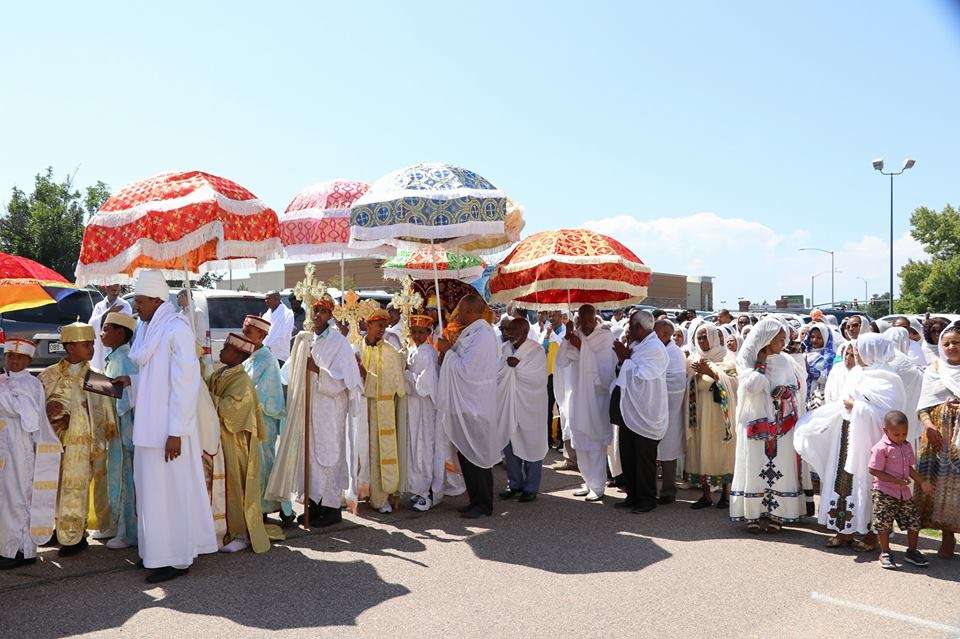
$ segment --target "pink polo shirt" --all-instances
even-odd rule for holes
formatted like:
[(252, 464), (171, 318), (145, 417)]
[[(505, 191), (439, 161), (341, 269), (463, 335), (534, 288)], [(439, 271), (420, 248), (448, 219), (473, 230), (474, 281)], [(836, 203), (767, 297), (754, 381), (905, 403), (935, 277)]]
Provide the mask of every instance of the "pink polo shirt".
[[(882, 471), (896, 478), (905, 479), (910, 479), (910, 471), (916, 462), (916, 458), (911, 444), (907, 441), (899, 445), (895, 444), (884, 434), (880, 441), (872, 448), (869, 464), (869, 469)], [(900, 485), (874, 477), (872, 487), (894, 498), (905, 500), (912, 498), (910, 485)]]

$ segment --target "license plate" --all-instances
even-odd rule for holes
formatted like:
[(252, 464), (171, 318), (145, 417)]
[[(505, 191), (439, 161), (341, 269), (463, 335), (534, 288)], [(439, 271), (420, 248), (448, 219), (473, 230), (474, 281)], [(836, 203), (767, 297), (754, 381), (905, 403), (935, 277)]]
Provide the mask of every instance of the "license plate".
[(66, 352), (61, 342), (57, 341), (52, 341), (48, 343), (48, 353), (64, 353)]

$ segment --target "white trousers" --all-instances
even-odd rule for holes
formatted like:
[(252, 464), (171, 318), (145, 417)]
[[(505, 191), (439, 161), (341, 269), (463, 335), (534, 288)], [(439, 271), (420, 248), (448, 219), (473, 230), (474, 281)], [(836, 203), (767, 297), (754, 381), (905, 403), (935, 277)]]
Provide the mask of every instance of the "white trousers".
[(606, 485), (607, 477), (607, 462), (606, 447), (598, 450), (578, 450), (576, 457), (580, 472), (583, 477), (586, 487), (598, 494), (603, 494)]

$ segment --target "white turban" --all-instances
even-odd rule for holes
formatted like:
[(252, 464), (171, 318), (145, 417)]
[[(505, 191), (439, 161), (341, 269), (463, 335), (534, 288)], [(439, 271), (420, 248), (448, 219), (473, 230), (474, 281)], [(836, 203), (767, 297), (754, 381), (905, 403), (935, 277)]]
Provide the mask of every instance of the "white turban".
[(896, 348), (893, 341), (888, 338), (876, 333), (867, 333), (859, 336), (856, 342), (856, 348), (866, 368), (885, 368), (895, 357)]
[(165, 302), (167, 301), (170, 293), (170, 289), (160, 270), (139, 270), (134, 286), (134, 295), (160, 299)]

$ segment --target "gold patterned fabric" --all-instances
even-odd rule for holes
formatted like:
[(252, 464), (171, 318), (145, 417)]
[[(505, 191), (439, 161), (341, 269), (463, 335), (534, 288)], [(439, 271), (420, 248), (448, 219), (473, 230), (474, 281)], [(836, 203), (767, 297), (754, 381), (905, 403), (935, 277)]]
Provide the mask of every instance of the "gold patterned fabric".
[(46, 409), (52, 425), (64, 448), (60, 471), (61, 475), (57, 508), (56, 528), (58, 541), (65, 546), (81, 542), (87, 528), (100, 529), (113, 521), (109, 507), (107, 472), (107, 454), (109, 446), (119, 444), (116, 422), (107, 397), (82, 391), (83, 379), (89, 369), (89, 363), (84, 362), (72, 368), (68, 361), (64, 360), (40, 372), (39, 378), (43, 385), (46, 398)]
[(364, 387), (364, 395), (367, 399), (370, 446), (370, 504), (379, 509), (385, 504), (389, 495), (399, 492), (403, 484), (401, 475), (405, 472), (400, 455), (405, 442), (404, 420), (399, 419), (400, 401), (406, 391), (403, 374), (405, 361), (398, 351), (391, 345), (382, 341), (372, 347), (364, 340), (360, 346), (361, 362), (367, 372)]
[(221, 442), (225, 465), (227, 541), (240, 537), (247, 537), (254, 552), (261, 553), (269, 550), (271, 537), (282, 538), (283, 534), (271, 527), (270, 535), (263, 522), (260, 507), (261, 497), (259, 453), (260, 442), (266, 435), (254, 384), (241, 365), (221, 369), (213, 374), (209, 382), (210, 392), (221, 423)]

